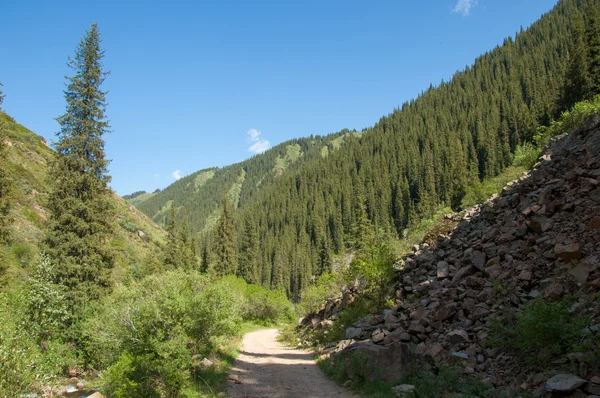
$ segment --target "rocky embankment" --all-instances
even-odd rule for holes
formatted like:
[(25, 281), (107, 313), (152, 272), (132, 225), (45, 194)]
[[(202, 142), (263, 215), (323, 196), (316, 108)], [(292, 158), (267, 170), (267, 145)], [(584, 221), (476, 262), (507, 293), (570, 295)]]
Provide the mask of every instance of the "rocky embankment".
[[(435, 368), (451, 361), (461, 367), (466, 374), (476, 374), (486, 383), (496, 386), (514, 386), (533, 391), (539, 396), (558, 392), (583, 396), (600, 395), (600, 377), (599, 360), (592, 352), (574, 353), (545, 367), (545, 371), (533, 371), (516, 353), (502, 350), (490, 342), (492, 323), (510, 311), (522, 311), (536, 298), (557, 302), (567, 296), (575, 300), (569, 310), (585, 321), (585, 334), (598, 334), (600, 329), (600, 116), (596, 115), (581, 128), (568, 135), (554, 138), (541, 161), (533, 170), (504, 188), (503, 192), (482, 205), (459, 214), (445, 216), (446, 231), (417, 246), (398, 263), (397, 306), (360, 320), (346, 330), (346, 339), (324, 349), (323, 358), (348, 358), (350, 353), (357, 352), (368, 358), (367, 366), (360, 370), (366, 378), (379, 377), (392, 383), (415, 361), (427, 361)], [(319, 313), (311, 315), (303, 320), (304, 333), (330, 327), (333, 321), (353, 297), (349, 290), (340, 297), (327, 303)], [(348, 376), (357, 370), (347, 365)]]

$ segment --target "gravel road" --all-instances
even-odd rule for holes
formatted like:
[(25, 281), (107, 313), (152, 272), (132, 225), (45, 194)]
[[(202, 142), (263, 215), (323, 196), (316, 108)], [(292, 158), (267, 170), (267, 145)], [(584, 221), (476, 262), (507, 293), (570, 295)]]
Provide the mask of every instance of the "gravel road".
[(295, 397), (302, 398), (325, 397), (354, 398), (355, 396), (340, 386), (325, 377), (314, 361), (310, 352), (288, 347), (276, 341), (278, 333), (277, 329), (267, 329), (249, 333), (244, 336), (242, 351), (232, 369), (228, 383), (228, 393), (231, 398)]

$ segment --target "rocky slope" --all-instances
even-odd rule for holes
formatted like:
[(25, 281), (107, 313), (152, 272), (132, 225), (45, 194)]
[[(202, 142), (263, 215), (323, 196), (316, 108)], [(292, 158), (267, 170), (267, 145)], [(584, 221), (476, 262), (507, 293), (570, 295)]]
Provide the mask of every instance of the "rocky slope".
[[(361, 370), (367, 378), (379, 377), (391, 383), (416, 360), (428, 362), (436, 369), (449, 362), (456, 364), (467, 374), (476, 374), (486, 383), (496, 386), (512, 386), (534, 391), (537, 396), (560, 392), (579, 396), (600, 395), (599, 350), (573, 353), (536, 369), (528, 365), (516, 351), (504, 350), (491, 340), (495, 320), (502, 322), (511, 313), (522, 313), (537, 298), (553, 303), (569, 297), (569, 311), (585, 324), (583, 333), (598, 345), (600, 326), (600, 188), (600, 115), (596, 115), (581, 128), (568, 135), (554, 138), (541, 162), (521, 179), (507, 185), (502, 193), (476, 208), (446, 217), (444, 224), (445, 232), (428, 238), (397, 262), (398, 281), (395, 307), (360, 320), (346, 330), (346, 339), (323, 350), (323, 357), (332, 361), (345, 360), (348, 365), (349, 353), (360, 353), (368, 358), (367, 366)], [(316, 329), (328, 328), (352, 298), (352, 290), (324, 305), (322, 310), (303, 319), (304, 333), (309, 334)], [(349, 378), (357, 370), (346, 366)]]

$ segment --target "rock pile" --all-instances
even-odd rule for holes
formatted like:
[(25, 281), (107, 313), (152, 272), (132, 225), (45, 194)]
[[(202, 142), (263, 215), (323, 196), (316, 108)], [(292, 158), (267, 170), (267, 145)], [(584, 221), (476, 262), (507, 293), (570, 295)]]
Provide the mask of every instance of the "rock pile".
[[(600, 288), (600, 119), (599, 115), (571, 134), (554, 139), (542, 160), (534, 169), (515, 182), (507, 184), (502, 193), (492, 198), (482, 205), (459, 214), (445, 216), (450, 232), (417, 246), (398, 263), (397, 305), (378, 314), (361, 319), (346, 330), (346, 340), (324, 350), (325, 357), (361, 351), (369, 359), (366, 368), (379, 369), (377, 376), (392, 382), (414, 359), (425, 360), (437, 366), (450, 360), (461, 361), (464, 373), (480, 375), (486, 383), (494, 385), (513, 385), (536, 391), (540, 396), (548, 392), (600, 394), (600, 370), (592, 368), (599, 358), (575, 352), (570, 359), (576, 364), (577, 374), (561, 374), (558, 363), (555, 370), (540, 374), (527, 374), (521, 360), (494, 347), (489, 342), (492, 320), (508, 310), (521, 311), (536, 297), (555, 302), (569, 294), (580, 298), (571, 309), (587, 321), (586, 333), (598, 334), (600, 327), (600, 307), (597, 294)], [(304, 324), (311, 328), (327, 328), (352, 297), (351, 290), (340, 299), (329, 302), (321, 312), (304, 319)]]

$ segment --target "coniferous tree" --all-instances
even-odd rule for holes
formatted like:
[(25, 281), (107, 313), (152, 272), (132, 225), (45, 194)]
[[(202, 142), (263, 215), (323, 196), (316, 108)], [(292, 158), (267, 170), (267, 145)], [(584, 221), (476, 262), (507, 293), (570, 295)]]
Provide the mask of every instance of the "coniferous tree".
[(67, 78), (67, 87), (65, 91), (66, 112), (56, 120), (61, 126), (56, 147), (58, 156), (51, 166), (49, 173), (53, 187), (48, 199), (49, 227), (45, 241), (48, 254), (56, 266), (56, 282), (66, 286), (65, 296), (75, 314), (80, 306), (103, 295), (111, 286), (110, 272), (114, 261), (108, 242), (113, 230), (113, 209), (110, 203), (111, 192), (108, 187), (110, 179), (107, 173), (108, 162), (105, 158), (103, 136), (109, 132), (109, 124), (105, 114), (106, 107), (105, 92), (100, 89), (107, 74), (103, 69), (102, 59), (104, 55), (97, 25), (93, 23), (77, 47), (74, 58), (68, 61), (75, 75)]
[(590, 78), (588, 63), (588, 52), (586, 39), (584, 31), (582, 19), (579, 15), (573, 25), (572, 40), (569, 56), (569, 61), (566, 73), (564, 93), (563, 106), (566, 109), (571, 108), (574, 104), (587, 98), (591, 95), (592, 82)]
[(216, 235), (215, 250), (217, 259), (217, 263), (215, 265), (215, 270), (218, 276), (235, 274), (237, 269), (237, 248), (235, 226), (231, 206), (227, 199), (224, 199), (222, 205), (222, 212), (217, 224)]
[(246, 282), (253, 284), (258, 284), (259, 280), (257, 272), (258, 248), (258, 236), (255, 224), (250, 213), (244, 219), (243, 233), (241, 237), (239, 257), (239, 263), (237, 273), (238, 276), (246, 280)]
[[(5, 242), (8, 238), (9, 232), (9, 228), (11, 221), (9, 216), (11, 201), (10, 195), (12, 188), (12, 181), (10, 180), (8, 172), (6, 168), (7, 149), (6, 140), (7, 140), (5, 123), (3, 119), (0, 119), (0, 243)], [(0, 111), (4, 98), (2, 90), (0, 88)], [(0, 87), (3, 85), (0, 82)]]
[(196, 250), (195, 246), (196, 244), (194, 239), (190, 232), (189, 225), (187, 219), (188, 219), (186, 211), (184, 209), (181, 226), (179, 232), (179, 239), (181, 250), (181, 264), (183, 268), (188, 269), (195, 269), (197, 265), (196, 260)]
[(585, 37), (588, 51), (587, 56), (588, 69), (591, 82), (591, 88), (592, 94), (600, 94), (600, 13), (597, 7), (594, 3), (591, 3), (587, 11), (587, 17), (588, 19), (585, 32)]
[(184, 256), (182, 250), (180, 235), (177, 225), (177, 214), (174, 203), (172, 203), (170, 210), (166, 228), (167, 234), (167, 241), (164, 253), (163, 264), (168, 269), (177, 269), (184, 266)]

